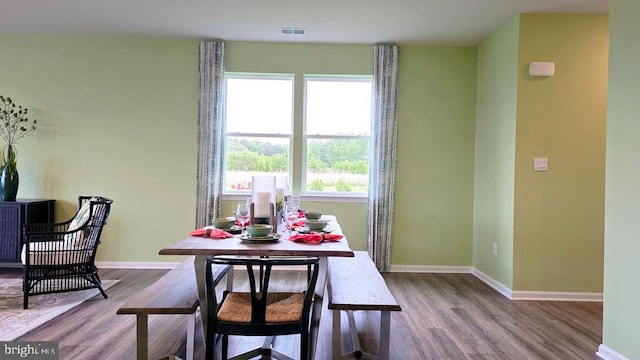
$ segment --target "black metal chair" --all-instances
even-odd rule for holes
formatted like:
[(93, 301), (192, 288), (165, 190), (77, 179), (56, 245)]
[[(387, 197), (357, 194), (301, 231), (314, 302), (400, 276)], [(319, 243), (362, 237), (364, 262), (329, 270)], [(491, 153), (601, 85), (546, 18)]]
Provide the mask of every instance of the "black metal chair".
[[(309, 257), (247, 258), (224, 256), (217, 256), (207, 259), (206, 268), (207, 329), (206, 334), (206, 359), (214, 360), (216, 337), (222, 334), (222, 359), (228, 359), (228, 335), (253, 336), (264, 336), (268, 339), (262, 347), (234, 357), (232, 359), (248, 359), (260, 355), (265, 359), (269, 356), (282, 359), (292, 359), (271, 347), (271, 337), (279, 335), (300, 334), (300, 359), (310, 359), (310, 320), (314, 297), (314, 291), (318, 277), (319, 267), (319, 257)], [(212, 264), (241, 265), (246, 267), (249, 280), (250, 292), (225, 291), (221, 303), (217, 302), (215, 287), (216, 283), (211, 270)], [(307, 273), (307, 282), (294, 291), (270, 291), (269, 286), (273, 268), (283, 266), (289, 267), (301, 266)]]
[(97, 288), (105, 299), (107, 295), (101, 285), (101, 280), (98, 275), (98, 270), (94, 263), (97, 248), (100, 243), (100, 236), (110, 212), (112, 200), (97, 196), (78, 196), (78, 210), (73, 218), (61, 223), (41, 224), (24, 224), (23, 229), (23, 246), (21, 259), (23, 264), (23, 308), (28, 309), (28, 297), (34, 295), (65, 292)]

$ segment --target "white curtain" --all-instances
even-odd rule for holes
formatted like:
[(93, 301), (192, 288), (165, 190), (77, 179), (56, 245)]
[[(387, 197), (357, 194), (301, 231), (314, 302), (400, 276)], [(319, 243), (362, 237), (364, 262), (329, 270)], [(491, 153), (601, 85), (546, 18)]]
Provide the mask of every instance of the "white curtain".
[(199, 104), (197, 144), (198, 148), (196, 217), (196, 227), (199, 228), (210, 224), (212, 218), (216, 218), (221, 211), (223, 183), (222, 179), (224, 154), (225, 150), (223, 139), (225, 127), (223, 118), (224, 98), (224, 84), (223, 77), (224, 73), (225, 43), (220, 41), (201, 41), (199, 48)]
[(374, 53), (373, 116), (373, 130), (370, 167), (368, 208), (368, 252), (379, 270), (384, 272), (389, 271), (390, 267), (393, 214), (394, 188), (397, 136), (397, 81), (399, 48), (395, 45), (374, 45), (373, 49)]

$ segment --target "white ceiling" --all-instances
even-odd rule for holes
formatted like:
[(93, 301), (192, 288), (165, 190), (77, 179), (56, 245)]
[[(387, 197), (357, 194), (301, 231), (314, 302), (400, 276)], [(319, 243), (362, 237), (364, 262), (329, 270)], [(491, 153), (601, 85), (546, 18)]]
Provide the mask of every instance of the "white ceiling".
[[(172, 36), (243, 41), (330, 43), (358, 43), (365, 44), (385, 42), (442, 45), (476, 45), (513, 16), (520, 12), (608, 13), (609, 0), (0, 0), (0, 33), (63, 34), (122, 36)], [(307, 34), (299, 37), (280, 35), (279, 27), (298, 27), (307, 29)]]

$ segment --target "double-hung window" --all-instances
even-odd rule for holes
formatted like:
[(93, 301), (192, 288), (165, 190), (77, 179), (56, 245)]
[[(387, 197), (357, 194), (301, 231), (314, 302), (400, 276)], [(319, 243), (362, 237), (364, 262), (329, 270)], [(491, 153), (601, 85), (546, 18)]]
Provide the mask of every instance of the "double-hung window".
[(289, 176), (290, 172), (293, 117), (293, 98), (294, 80), (292, 75), (274, 75), (264, 76), (233, 74), (225, 74), (226, 94), (226, 130), (225, 134), (226, 148), (226, 166), (224, 192), (229, 193), (244, 193), (251, 190), (252, 175)]
[(289, 192), (311, 195), (366, 196), (368, 189), (368, 169), (370, 146), (371, 124), (372, 78), (368, 76), (344, 76), (304, 75), (302, 79), (296, 79), (294, 75), (226, 73), (225, 77), (226, 91), (226, 155), (225, 194), (249, 193), (251, 189), (251, 176), (256, 175), (286, 176), (289, 182)]
[(304, 144), (306, 151), (304, 166), (304, 193), (366, 194), (368, 190), (368, 170), (371, 122), (371, 91), (372, 81), (370, 77), (341, 77), (305, 76), (305, 115)]

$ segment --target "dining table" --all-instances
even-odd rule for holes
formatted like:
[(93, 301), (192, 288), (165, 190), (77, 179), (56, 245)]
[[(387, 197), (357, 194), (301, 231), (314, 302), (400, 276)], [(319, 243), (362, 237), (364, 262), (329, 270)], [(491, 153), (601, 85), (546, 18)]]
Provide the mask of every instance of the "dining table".
[[(197, 236), (189, 236), (181, 241), (165, 247), (159, 251), (159, 255), (195, 255), (194, 261), (195, 277), (197, 285), (203, 329), (206, 333), (207, 310), (205, 292), (205, 264), (208, 257), (219, 255), (254, 256), (266, 257), (273, 256), (314, 256), (320, 259), (319, 275), (315, 291), (314, 305), (311, 311), (310, 350), (312, 360), (315, 354), (327, 276), (328, 257), (353, 257), (354, 253), (350, 247), (335, 216), (331, 215), (323, 215), (322, 219), (327, 220), (326, 232), (344, 236), (337, 241), (323, 241), (319, 243), (295, 242), (288, 238), (297, 231), (289, 230), (282, 226), (278, 227), (279, 240), (264, 242), (248, 242), (238, 235), (227, 238), (219, 239)], [(233, 274), (227, 274), (227, 290), (232, 290), (233, 284)]]

